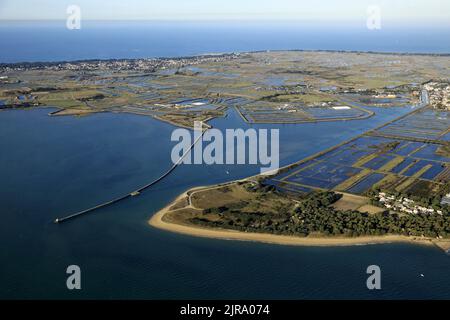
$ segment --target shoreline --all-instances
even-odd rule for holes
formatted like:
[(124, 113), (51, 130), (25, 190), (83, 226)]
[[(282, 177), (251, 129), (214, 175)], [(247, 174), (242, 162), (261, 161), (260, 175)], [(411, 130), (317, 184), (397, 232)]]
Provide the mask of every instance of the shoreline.
[[(227, 229), (218, 229), (208, 228), (166, 221), (165, 218), (166, 214), (170, 212), (170, 208), (177, 202), (187, 197), (189, 193), (200, 190), (206, 190), (210, 188), (217, 188), (217, 185), (208, 187), (198, 187), (187, 190), (172, 201), (165, 207), (154, 214), (147, 222), (152, 227), (162, 230), (180, 234), (202, 238), (206, 238), (222, 240), (242, 241), (281, 245), (311, 247), (339, 247), (369, 245), (400, 243), (406, 243), (436, 247), (447, 253), (450, 249), (450, 241), (439, 241), (429, 238), (415, 237), (411, 237), (399, 235), (375, 236), (347, 237), (302, 237), (286, 235), (279, 235), (264, 233), (253, 233)], [(247, 180), (245, 179), (239, 181)]]
[(207, 53), (203, 53), (190, 55), (176, 56), (162, 56), (134, 58), (119, 57), (115, 58), (107, 58), (103, 59), (99, 58), (83, 59), (75, 59), (35, 61), (26, 61), (6, 62), (0, 63), (0, 68), (5, 67), (10, 67), (16, 65), (20, 66), (25, 65), (30, 66), (37, 65), (41, 65), (45, 66), (66, 63), (70, 63), (101, 62), (132, 61), (147, 59), (154, 60), (179, 60), (200, 58), (225, 57), (237, 54), (241, 55), (246, 54), (255, 54), (269, 52), (293, 52), (316, 53), (325, 53), (364, 54), (385, 55), (418, 56), (446, 57), (450, 56), (450, 52), (415, 52), (401, 51), (397, 52), (393, 51), (382, 51), (360, 50), (325, 49), (297, 49), (293, 48), (291, 49), (273, 49), (259, 50), (241, 51), (229, 52)]
[[(296, 246), (316, 246), (320, 247), (366, 245), (394, 243), (407, 243), (434, 246), (440, 249), (446, 253), (450, 253), (450, 239), (446, 240), (441, 240), (423, 237), (414, 237), (399, 235), (375, 236), (349, 237), (302, 237), (261, 233), (251, 233), (228, 229), (216, 229), (165, 221), (164, 218), (167, 213), (171, 212), (170, 208), (175, 205), (178, 201), (188, 198), (190, 193), (200, 190), (206, 190), (242, 181), (246, 181), (262, 176), (258, 174), (253, 176), (238, 180), (206, 187), (198, 187), (189, 189), (177, 197), (165, 207), (157, 212), (148, 220), (148, 224), (153, 227), (163, 230), (186, 235), (198, 237), (219, 239), (224, 240), (247, 241), (274, 244)], [(339, 144), (298, 161), (279, 168), (278, 172), (294, 167), (308, 160), (335, 149), (360, 137), (371, 133), (378, 129), (427, 107), (428, 106), (420, 106), (407, 113), (390, 121)]]

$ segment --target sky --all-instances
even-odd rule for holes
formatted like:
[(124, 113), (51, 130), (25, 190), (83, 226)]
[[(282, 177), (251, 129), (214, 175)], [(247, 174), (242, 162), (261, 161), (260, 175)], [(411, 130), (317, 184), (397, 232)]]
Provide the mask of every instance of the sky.
[(410, 25), (419, 24), (450, 25), (450, 0), (445, 0), (0, 0), (0, 20), (64, 20), (67, 16), (66, 10), (69, 5), (78, 5), (81, 10), (82, 18), (88, 20), (290, 20), (321, 23), (341, 21), (350, 22), (357, 22), (367, 19), (367, 10), (370, 5), (376, 5), (380, 7), (383, 20), (396, 23)]

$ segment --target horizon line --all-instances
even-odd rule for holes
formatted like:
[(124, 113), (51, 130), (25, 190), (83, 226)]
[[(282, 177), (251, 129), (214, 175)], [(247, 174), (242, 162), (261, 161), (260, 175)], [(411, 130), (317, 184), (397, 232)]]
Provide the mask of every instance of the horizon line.
[[(309, 23), (322, 23), (326, 22), (333, 23), (357, 23), (362, 21), (365, 22), (365, 19), (349, 19), (345, 20), (341, 19), (304, 19), (288, 18), (284, 19), (280, 18), (219, 18), (221, 19), (213, 18), (143, 18), (113, 19), (107, 19), (97, 18), (93, 19), (89, 18), (83, 18), (82, 21), (97, 22), (97, 21), (106, 22), (117, 22), (150, 21), (185, 22), (216, 22), (231, 21), (254, 22), (286, 22)], [(448, 19), (436, 20), (429, 21), (429, 20), (412, 21), (409, 19), (383, 19), (382, 22), (393, 23), (424, 24), (435, 23), (447, 23), (450, 27), (450, 23)], [(35, 22), (58, 21), (66, 21), (66, 19), (53, 18), (43, 19), (18, 19), (0, 18), (0, 22)]]

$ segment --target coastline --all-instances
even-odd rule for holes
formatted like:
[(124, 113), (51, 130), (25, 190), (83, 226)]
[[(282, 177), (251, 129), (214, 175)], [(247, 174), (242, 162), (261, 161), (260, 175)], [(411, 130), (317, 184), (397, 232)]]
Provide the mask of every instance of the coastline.
[(407, 243), (419, 245), (434, 246), (446, 252), (450, 249), (450, 241), (439, 241), (429, 238), (415, 237), (411, 237), (399, 235), (375, 236), (349, 237), (302, 237), (261, 233), (250, 233), (227, 229), (215, 229), (177, 223), (165, 219), (166, 214), (171, 211), (171, 207), (177, 202), (187, 197), (189, 193), (199, 190), (204, 190), (210, 188), (216, 188), (217, 186), (199, 187), (188, 190), (180, 195), (165, 207), (156, 213), (148, 220), (148, 224), (152, 227), (162, 230), (185, 235), (206, 238), (224, 240), (245, 241), (279, 245), (298, 246), (325, 247), (355, 246), (396, 243)]
[[(213, 186), (192, 188), (180, 195), (165, 207), (153, 215), (148, 222), (150, 226), (167, 231), (187, 235), (206, 238), (210, 238), (226, 240), (249, 241), (282, 245), (299, 246), (342, 246), (365, 245), (393, 243), (408, 243), (432, 246), (439, 248), (446, 253), (450, 253), (450, 239), (444, 240), (424, 237), (396, 235), (376, 236), (346, 237), (302, 237), (261, 233), (251, 233), (228, 229), (216, 229), (197, 226), (179, 223), (165, 219), (167, 213), (175, 211), (170, 209), (178, 202), (186, 198), (190, 204), (190, 194), (196, 191), (216, 188), (241, 181), (247, 181), (258, 177), (261, 175), (256, 175), (247, 178), (222, 184), (218, 184)], [(344, 144), (352, 141), (360, 137), (371, 133), (409, 115), (417, 112), (428, 105), (418, 105), (418, 107), (405, 114), (353, 138), (327, 149), (293, 163), (280, 168), (278, 172), (294, 167), (310, 159), (335, 149)], [(192, 204), (188, 205), (192, 208)]]
[(0, 63), (0, 68), (17, 65), (18, 66), (31, 66), (40, 65), (51, 66), (65, 63), (69, 63), (100, 62), (134, 61), (146, 59), (161, 60), (173, 60), (177, 61), (185, 59), (226, 57), (235, 54), (241, 55), (248, 54), (253, 54), (269, 52), (293, 52), (316, 53), (343, 53), (364, 54), (383, 55), (416, 56), (446, 57), (450, 56), (450, 52), (420, 52), (402, 51), (398, 52), (392, 51), (355, 50), (329, 49), (299, 49), (292, 48), (290, 49), (253, 50), (245, 51), (247, 50), (230, 52), (210, 53), (204, 53), (180, 56), (159, 56), (149, 57), (131, 58), (123, 57), (113, 58), (73, 59), (68, 59), (41, 61), (26, 61), (4, 62)]

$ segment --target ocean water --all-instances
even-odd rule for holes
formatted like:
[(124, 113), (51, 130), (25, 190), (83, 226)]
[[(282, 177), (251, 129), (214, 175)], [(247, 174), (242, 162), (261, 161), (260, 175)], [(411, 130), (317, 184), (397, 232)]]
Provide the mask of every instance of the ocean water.
[[(130, 191), (160, 175), (170, 164), (172, 126), (144, 116), (104, 113), (81, 118), (69, 117), (47, 117), (48, 109), (12, 110), (0, 112), (0, 218), (0, 239), (2, 246), (0, 253), (0, 298), (58, 298), (81, 299), (85, 298), (196, 299), (232, 298), (237, 299), (325, 299), (450, 298), (450, 257), (435, 248), (404, 244), (343, 247), (336, 248), (292, 247), (244, 242), (195, 238), (162, 231), (148, 226), (147, 221), (153, 213), (190, 187), (232, 180), (258, 173), (257, 166), (180, 166), (166, 179), (139, 196), (61, 225), (52, 224), (54, 218), (92, 205)], [(287, 164), (352, 137), (406, 112), (406, 108), (380, 109), (377, 117), (361, 121), (291, 125), (257, 125), (253, 127), (280, 128), (281, 163)], [(74, 292), (66, 289), (66, 267), (73, 264), (80, 265), (82, 272), (82, 290)], [(382, 290), (375, 292), (366, 289), (366, 267), (373, 264), (380, 265), (382, 272)], [(227, 117), (213, 120), (214, 128), (248, 127), (233, 110)]]
[(0, 55), (0, 62), (41, 61), (124, 58), (176, 57), (207, 53), (266, 50), (318, 49), (331, 50), (348, 50), (394, 52), (413, 52), (450, 53), (450, 28), (427, 26), (412, 26), (405, 27), (383, 23), (381, 30), (371, 30), (367, 29), (365, 20), (358, 24), (346, 25), (334, 25), (285, 22), (135, 22), (128, 21), (116, 22), (82, 21), (80, 30), (68, 30), (64, 21), (42, 22), (2, 22), (0, 24), (0, 40), (2, 44)]
[[(124, 194), (152, 180), (170, 167), (171, 133), (175, 127), (144, 116), (102, 113), (86, 117), (48, 117), (49, 108), (36, 110), (12, 110), (0, 112), (0, 239), (0, 298), (62, 298), (79, 299), (88, 298), (193, 299), (200, 298), (307, 299), (360, 298), (365, 299), (450, 298), (450, 258), (438, 249), (405, 244), (344, 247), (335, 248), (291, 247), (243, 242), (202, 239), (165, 232), (148, 226), (147, 221), (153, 214), (188, 188), (238, 179), (258, 173), (259, 166), (180, 166), (167, 178), (141, 195), (62, 225), (52, 224), (54, 219)], [(175, 57), (214, 52), (296, 49), (313, 49), (450, 53), (450, 30), (427, 28), (409, 29), (385, 26), (379, 31), (368, 31), (363, 21), (360, 26), (326, 27), (287, 23), (266, 23), (82, 22), (82, 30), (67, 31), (63, 22), (0, 23), (0, 62), (76, 60), (80, 59), (117, 58)], [(281, 165), (286, 165), (343, 141), (409, 111), (405, 108), (379, 109), (376, 117), (361, 121), (291, 125), (251, 125), (256, 128), (280, 128)], [(373, 264), (380, 265), (382, 272), (382, 291), (373, 292), (366, 289), (366, 267)], [(74, 292), (66, 289), (66, 267), (73, 264), (80, 265), (82, 272), (82, 290)], [(233, 110), (226, 118), (212, 120), (213, 127), (222, 129), (247, 126)]]

